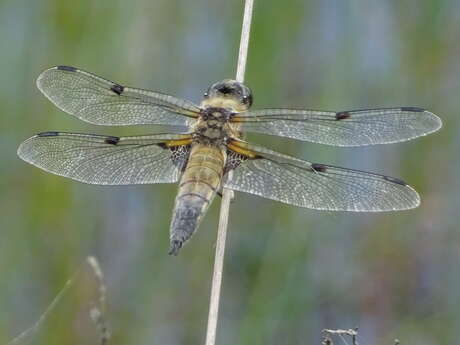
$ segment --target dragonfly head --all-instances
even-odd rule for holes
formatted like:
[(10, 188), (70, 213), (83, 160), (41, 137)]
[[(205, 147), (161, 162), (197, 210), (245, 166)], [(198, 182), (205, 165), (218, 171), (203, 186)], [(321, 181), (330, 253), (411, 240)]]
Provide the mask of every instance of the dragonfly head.
[(205, 106), (222, 107), (229, 107), (237, 112), (246, 111), (252, 104), (253, 99), (251, 90), (243, 84), (234, 80), (226, 79), (212, 84), (204, 95), (204, 99), (203, 103)]

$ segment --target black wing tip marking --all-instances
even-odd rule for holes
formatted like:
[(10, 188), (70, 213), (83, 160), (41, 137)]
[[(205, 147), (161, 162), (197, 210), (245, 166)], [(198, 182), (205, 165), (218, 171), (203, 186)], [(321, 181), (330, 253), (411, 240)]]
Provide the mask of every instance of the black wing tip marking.
[(336, 120), (342, 120), (350, 118), (351, 116), (350, 112), (346, 111), (341, 111), (343, 112), (337, 112), (336, 115)]
[(389, 176), (383, 176), (383, 179), (390, 182), (404, 186), (407, 186), (407, 183), (404, 181), (398, 178), (396, 178)]
[(124, 87), (123, 86), (118, 84), (115, 84), (109, 89), (118, 95), (121, 95), (123, 92), (124, 91)]
[(425, 109), (418, 107), (401, 107), (401, 111), (416, 112), (424, 112), (425, 110)]
[(37, 134), (36, 136), (39, 137), (50, 137), (59, 136), (59, 132), (55, 131), (48, 131), (46, 132), (42, 132)]
[(120, 140), (120, 138), (119, 137), (111, 136), (112, 137), (108, 137), (103, 141), (107, 144), (113, 145), (117, 145)]
[(327, 170), (327, 166), (326, 166), (322, 164), (316, 163), (312, 163), (311, 166), (312, 170), (316, 172), (326, 172)]
[(70, 66), (61, 65), (56, 67), (59, 71), (60, 70), (72, 72), (76, 72), (77, 70), (77, 68)]

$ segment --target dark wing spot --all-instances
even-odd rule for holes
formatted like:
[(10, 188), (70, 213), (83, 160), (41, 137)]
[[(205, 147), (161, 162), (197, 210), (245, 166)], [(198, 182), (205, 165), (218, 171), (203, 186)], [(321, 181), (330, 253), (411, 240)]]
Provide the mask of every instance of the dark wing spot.
[(124, 87), (118, 84), (114, 84), (111, 88), (111, 92), (112, 91), (120, 96), (124, 89)]
[(189, 153), (191, 145), (186, 145), (171, 147), (167, 147), (167, 145), (163, 144), (165, 146), (158, 145), (161, 147), (170, 149), (171, 153), (171, 159), (176, 166), (182, 171), (185, 171), (187, 160), (188, 162)]
[(425, 110), (425, 109), (417, 107), (401, 107), (401, 111), (418, 112), (424, 112)]
[(111, 137), (107, 137), (104, 141), (106, 144), (117, 145), (120, 139), (121, 138), (113, 136)]
[(388, 176), (383, 176), (383, 178), (387, 181), (401, 185), (406, 186), (408, 185), (402, 180), (397, 178), (396, 178)]
[[(223, 175), (225, 175), (231, 170), (233, 170), (237, 168), (243, 162), (248, 159), (248, 157), (235, 152), (231, 150), (227, 150), (227, 159), (226, 164), (224, 168)], [(259, 158), (264, 158), (260, 156), (261, 157), (256, 157)]]
[(156, 145), (163, 149), (167, 149), (169, 148), (166, 143), (157, 143)]
[(38, 133), (37, 136), (39, 137), (43, 137), (58, 136), (59, 134), (59, 132), (53, 131), (49, 131), (47, 132)]
[(61, 65), (62, 66), (57, 66), (58, 71), (59, 70), (62, 70), (72, 72), (76, 72), (77, 70), (78, 69), (74, 67)]
[(311, 169), (312, 167), (313, 171), (320, 172), (326, 172), (327, 168), (328, 167), (322, 164), (314, 163), (311, 165)]
[(344, 111), (342, 112), (337, 112), (336, 115), (336, 120), (342, 120), (347, 119), (351, 117), (351, 114), (348, 112)]

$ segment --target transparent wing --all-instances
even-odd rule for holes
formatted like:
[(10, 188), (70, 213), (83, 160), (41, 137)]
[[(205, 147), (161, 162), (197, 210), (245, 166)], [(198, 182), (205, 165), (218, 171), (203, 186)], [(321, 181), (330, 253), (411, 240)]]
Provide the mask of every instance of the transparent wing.
[(252, 111), (235, 115), (231, 121), (241, 124), (241, 130), (285, 137), (335, 146), (355, 146), (392, 143), (411, 139), (431, 133), (441, 128), (442, 122), (439, 117), (421, 108), (409, 107), (370, 109), (336, 112), (305, 110), (277, 109), (267, 109)]
[(188, 159), (190, 137), (186, 135), (151, 135), (132, 137), (119, 137), (58, 132), (45, 132), (32, 137), (23, 142), (18, 149), (18, 154), (20, 158), (46, 171), (85, 183), (107, 185), (119, 185), (157, 183), (171, 183), (177, 181)]
[(189, 126), (200, 110), (197, 106), (190, 102), (167, 95), (145, 90), (125, 87), (74, 67), (64, 66), (56, 66), (45, 71), (37, 78), (37, 86), (43, 94), (62, 110), (87, 122), (99, 125), (130, 125), (147, 124), (166, 125)]
[(389, 211), (403, 210), (417, 207), (420, 203), (420, 198), (416, 191), (401, 180), (386, 176), (361, 171), (342, 168), (328, 165), (312, 163), (291, 157), (256, 146), (240, 143), (238, 147), (230, 143), (226, 171), (233, 170), (233, 177), (225, 182), (223, 186), (239, 191), (253, 194), (294, 205), (314, 209), (324, 210), (364, 212)]

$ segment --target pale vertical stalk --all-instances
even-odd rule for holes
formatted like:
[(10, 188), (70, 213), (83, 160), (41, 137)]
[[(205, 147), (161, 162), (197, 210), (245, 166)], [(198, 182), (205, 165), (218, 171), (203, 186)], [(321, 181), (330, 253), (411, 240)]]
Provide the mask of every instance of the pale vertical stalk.
[[(224, 187), (222, 197), (219, 220), (214, 267), (212, 282), (206, 339), (206, 345), (215, 345), (216, 333), (219, 310), (219, 306), (223, 269), (225, 250), (226, 237), (229, 214), (230, 203), (233, 197), (233, 191)], [(236, 77), (236, 81), (243, 82), (245, 73), (248, 49), (253, 7), (254, 0), (246, 0), (245, 4), (239, 51)], [(231, 171), (227, 178), (231, 180)]]
[(239, 51), (237, 69), (236, 76), (236, 80), (240, 82), (244, 82), (244, 80), (246, 65), (248, 48), (249, 44), (250, 30), (252, 18), (253, 6), (254, 0), (246, 0), (245, 3), (244, 15), (243, 20)]

